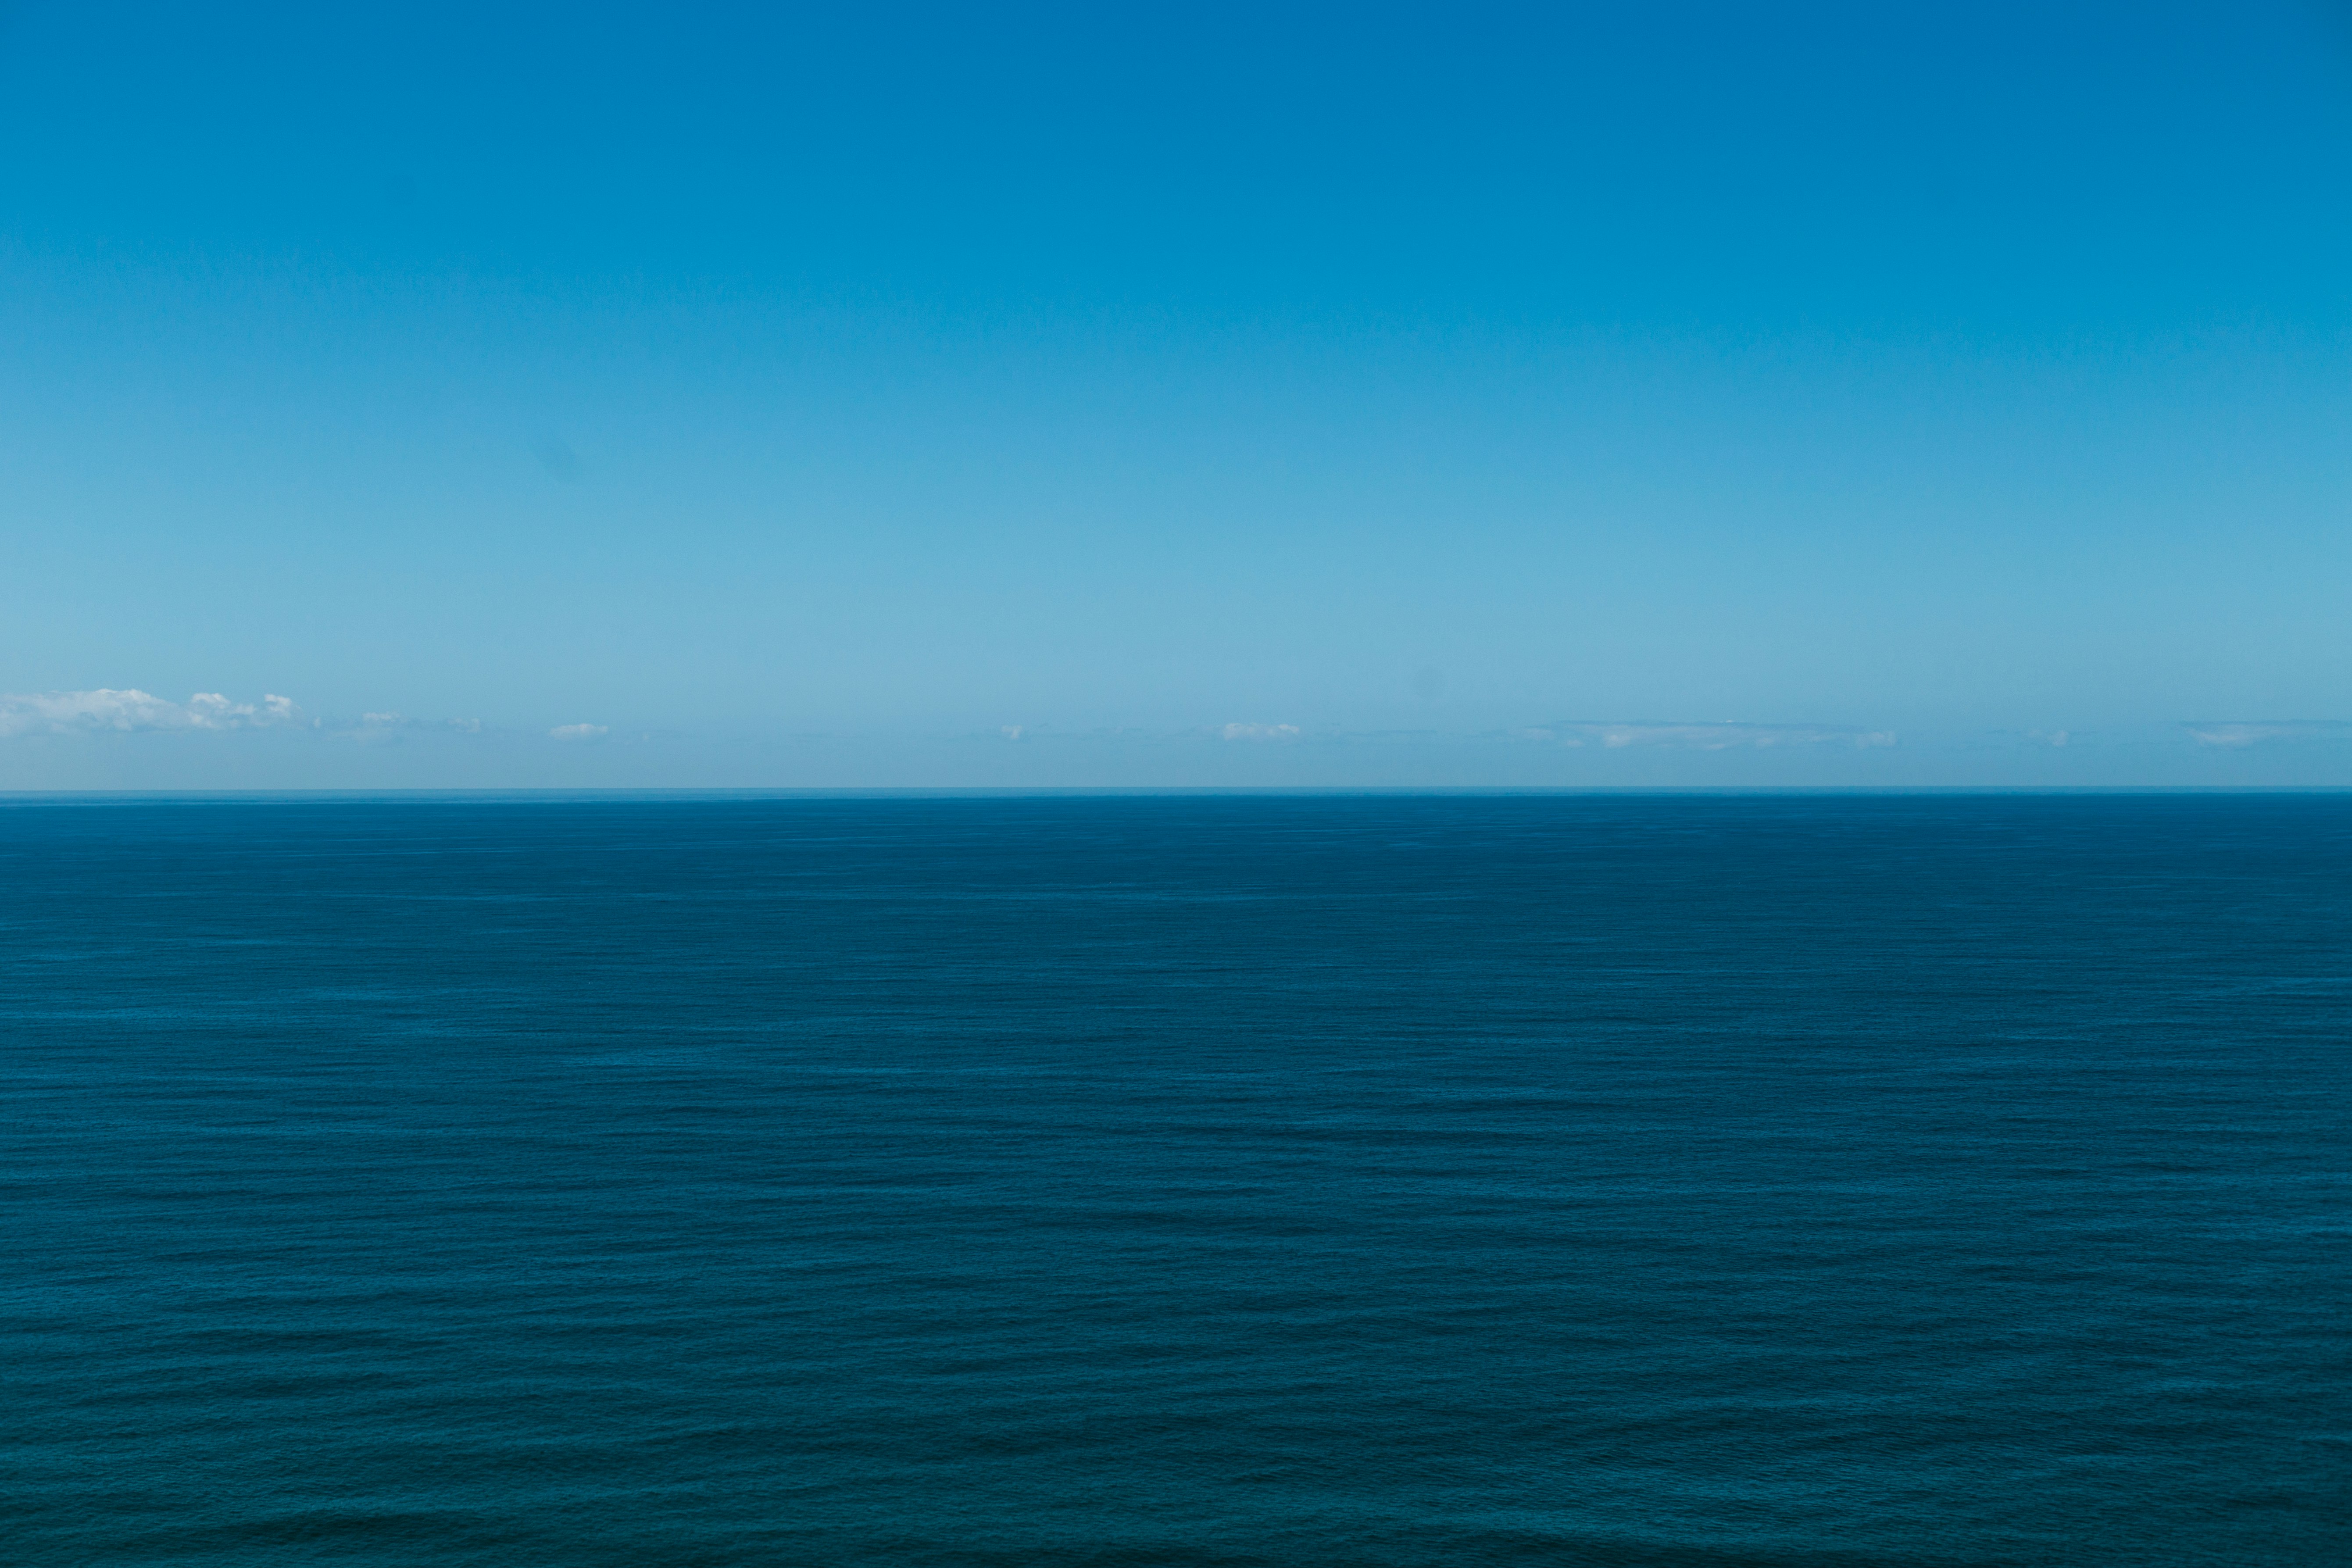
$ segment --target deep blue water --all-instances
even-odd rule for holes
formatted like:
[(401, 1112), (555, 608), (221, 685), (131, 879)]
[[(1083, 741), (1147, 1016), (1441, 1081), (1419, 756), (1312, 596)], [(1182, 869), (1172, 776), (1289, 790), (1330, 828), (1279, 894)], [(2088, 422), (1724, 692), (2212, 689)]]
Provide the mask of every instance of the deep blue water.
[(465, 800), (0, 803), (0, 1088), (5, 1096), (1, 1562), (12, 1564), (2311, 1564), (2352, 1562), (2352, 795)]

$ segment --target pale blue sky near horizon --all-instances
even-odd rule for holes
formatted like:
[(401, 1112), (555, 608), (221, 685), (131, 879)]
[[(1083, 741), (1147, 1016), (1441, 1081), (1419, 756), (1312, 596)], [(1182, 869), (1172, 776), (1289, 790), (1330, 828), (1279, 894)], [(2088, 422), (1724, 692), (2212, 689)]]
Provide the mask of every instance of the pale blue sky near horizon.
[(2352, 10), (2271, 5), (1075, 7), (0, 6), (0, 789), (604, 785), (2352, 784)]

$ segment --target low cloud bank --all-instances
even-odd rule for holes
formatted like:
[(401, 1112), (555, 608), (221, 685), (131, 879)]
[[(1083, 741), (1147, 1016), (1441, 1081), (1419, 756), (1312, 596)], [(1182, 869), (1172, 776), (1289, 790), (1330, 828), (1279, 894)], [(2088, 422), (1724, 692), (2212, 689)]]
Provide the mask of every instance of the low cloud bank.
[(221, 693), (194, 693), (184, 702), (174, 702), (139, 689), (98, 689), (33, 694), (0, 694), (0, 736), (106, 731), (216, 731), (316, 726), (289, 698), (267, 694), (258, 704), (235, 702)]
[(2296, 721), (2189, 721), (2184, 726), (2198, 744), (2228, 749), (2239, 749), (2268, 742), (2352, 740), (2352, 721), (2300, 720)]
[[(267, 694), (257, 701), (236, 701), (218, 692), (194, 692), (184, 701), (175, 701), (136, 688), (0, 694), (0, 738), (172, 732), (298, 731), (361, 744), (393, 743), (412, 736), (442, 735), (481, 736), (490, 732), (478, 719), (425, 719), (388, 710), (369, 710), (356, 717), (313, 717), (283, 694)], [(606, 726), (584, 722), (558, 725), (545, 733), (558, 742), (594, 741), (608, 734)]]
[(1595, 744), (1610, 749), (1642, 747), (1705, 751), (1827, 745), (1840, 745), (1865, 749), (1895, 746), (1895, 732), (1844, 726), (1769, 724), (1730, 721), (1691, 722), (1563, 721), (1515, 732), (1523, 738), (1575, 746)]

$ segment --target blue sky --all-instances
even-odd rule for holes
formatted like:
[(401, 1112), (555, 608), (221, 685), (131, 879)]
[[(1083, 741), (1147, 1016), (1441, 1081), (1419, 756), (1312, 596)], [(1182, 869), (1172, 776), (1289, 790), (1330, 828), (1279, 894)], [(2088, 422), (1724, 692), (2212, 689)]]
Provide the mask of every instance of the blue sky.
[(16, 5), (0, 28), (0, 788), (571, 785), (2352, 783), (2352, 13), (2308, 3), (2229, 6), (327, 7)]

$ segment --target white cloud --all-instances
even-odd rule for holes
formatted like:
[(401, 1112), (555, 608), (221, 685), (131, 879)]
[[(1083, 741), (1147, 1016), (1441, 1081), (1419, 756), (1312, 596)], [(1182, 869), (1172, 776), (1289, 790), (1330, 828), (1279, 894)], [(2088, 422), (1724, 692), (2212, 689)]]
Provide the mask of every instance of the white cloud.
[(234, 702), (221, 693), (194, 693), (183, 704), (134, 689), (0, 695), (0, 736), (99, 731), (220, 731), (311, 725), (311, 721), (286, 697), (268, 693), (259, 704)]
[(2270, 742), (2352, 740), (2352, 722), (2336, 721), (2207, 721), (2189, 722), (2184, 726), (2199, 744), (2236, 750)]
[(1222, 727), (1221, 735), (1226, 741), (1247, 740), (1262, 741), (1293, 739), (1301, 733), (1297, 726), (1289, 724), (1227, 723)]
[(550, 729), (549, 735), (555, 739), (568, 741), (586, 741), (601, 738), (609, 732), (607, 727), (584, 722), (559, 726)]
[(1653, 747), (1707, 751), (1832, 744), (1864, 749), (1895, 746), (1895, 732), (1844, 726), (1791, 725), (1738, 722), (1684, 722), (1563, 721), (1542, 728), (1512, 731), (1517, 736), (1575, 746), (1596, 743), (1605, 748)]
[[(430, 720), (413, 718), (395, 711), (368, 711), (362, 713), (355, 729), (362, 739), (390, 731), (453, 731), (469, 734), (480, 734), (485, 727), (478, 719)], [(341, 730), (353, 729), (349, 721), (329, 721), (326, 727)]]
[(1024, 734), (1024, 727), (1020, 725), (1009, 725), (1001, 727), (1001, 733), (1009, 741), (1019, 742)]

